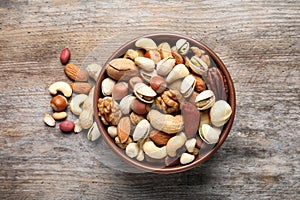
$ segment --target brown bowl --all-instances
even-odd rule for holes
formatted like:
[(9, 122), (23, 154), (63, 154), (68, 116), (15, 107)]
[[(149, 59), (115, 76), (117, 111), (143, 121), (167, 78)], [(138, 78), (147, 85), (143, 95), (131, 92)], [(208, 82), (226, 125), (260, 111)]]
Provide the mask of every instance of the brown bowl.
[(112, 54), (105, 64), (101, 71), (98, 79), (95, 86), (94, 103), (94, 110), (96, 122), (104, 139), (111, 149), (122, 159), (126, 162), (138, 168), (148, 172), (164, 173), (166, 174), (180, 172), (190, 169), (204, 162), (210, 158), (221, 146), (227, 137), (229, 133), (233, 123), (235, 114), (236, 106), (236, 101), (234, 85), (230, 75), (225, 66), (219, 57), (208, 47), (204, 44), (191, 38), (181, 35), (169, 33), (163, 33), (159, 34), (154, 34), (142, 36), (143, 37), (152, 38), (158, 45), (160, 42), (171, 41), (175, 42), (179, 39), (185, 39), (192, 44), (205, 50), (215, 64), (218, 69), (222, 72), (224, 76), (228, 86), (228, 96), (227, 101), (230, 105), (232, 109), (232, 114), (228, 122), (223, 126), (222, 131), (218, 143), (217, 143), (210, 147), (210, 149), (198, 155), (192, 163), (184, 165), (177, 165), (168, 167), (160, 165), (152, 165), (148, 163), (138, 161), (134, 159), (130, 158), (126, 155), (125, 151), (118, 147), (114, 142), (114, 141), (107, 132), (106, 126), (102, 122), (98, 116), (98, 112), (97, 103), (99, 98), (103, 97), (101, 93), (101, 83), (104, 78), (106, 78), (105, 66), (114, 58), (123, 57), (123, 56), (129, 48), (133, 48), (135, 43), (137, 39), (142, 38), (140, 37), (132, 40), (122, 46)]

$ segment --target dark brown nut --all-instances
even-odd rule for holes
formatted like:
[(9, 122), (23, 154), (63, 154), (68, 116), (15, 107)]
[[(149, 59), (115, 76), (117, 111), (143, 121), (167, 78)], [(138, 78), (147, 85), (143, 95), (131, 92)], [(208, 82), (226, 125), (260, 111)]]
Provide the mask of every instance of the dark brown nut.
[(160, 94), (161, 93), (166, 89), (167, 85), (166, 81), (163, 77), (157, 76), (153, 76), (150, 81), (150, 85), (151, 87), (155, 92)]
[(147, 104), (142, 102), (137, 99), (134, 99), (131, 104), (131, 109), (137, 114), (142, 115), (148, 113), (150, 109), (150, 104)]
[(139, 83), (143, 83), (144, 82), (143, 79), (137, 76), (133, 77), (129, 80), (129, 82), (128, 86), (130, 90), (133, 90), (135, 84)]
[(195, 91), (200, 93), (201, 92), (205, 90), (206, 90), (206, 85), (203, 79), (198, 76), (194, 75), (193, 75), (196, 80)]
[(169, 114), (178, 112), (180, 108), (179, 104), (180, 102), (183, 98), (181, 94), (178, 91), (174, 90), (166, 90), (159, 96), (155, 99), (155, 105), (161, 110), (165, 113)]
[(173, 157), (167, 156), (165, 159), (165, 166), (169, 167), (172, 166), (179, 165), (180, 163), (180, 157)]
[(112, 91), (112, 98), (117, 101), (121, 100), (124, 97), (128, 94), (128, 83), (124, 82), (120, 82), (116, 84), (115, 84)]
[(150, 133), (150, 138), (156, 145), (161, 146), (165, 146), (170, 138), (173, 136), (169, 134), (166, 134), (166, 133), (156, 130), (152, 130)]
[(215, 67), (212, 67), (207, 70), (207, 75), (203, 77), (207, 85), (207, 88), (213, 92), (215, 96), (215, 99), (216, 101), (221, 100), (227, 100), (227, 95), (225, 89), (225, 85), (223, 79), (223, 77), (219, 69)]
[(119, 138), (121, 143), (125, 143), (128, 139), (130, 135), (131, 128), (130, 119), (129, 117), (124, 117), (122, 118), (121, 118), (117, 126), (117, 128), (118, 138)]
[(145, 57), (149, 58), (153, 60), (156, 65), (161, 59), (160, 52), (159, 54), (158, 50), (149, 50), (145, 53), (144, 57)]
[(106, 97), (104, 98), (99, 98), (98, 101), (98, 105), (99, 115), (102, 122), (106, 125), (117, 125), (120, 119), (121, 113), (119, 106), (113, 101), (112, 97)]
[(64, 48), (66, 49), (63, 49), (60, 55), (60, 60), (62, 64), (64, 64), (68, 63), (69, 60), (71, 55), (70, 50), (68, 48)]
[(181, 109), (184, 122), (184, 128), (187, 138), (191, 138), (195, 136), (198, 131), (199, 124), (200, 120), (200, 113), (194, 104), (193, 104), (189, 102), (184, 102)]
[(130, 116), (130, 120), (133, 125), (136, 125), (142, 120), (146, 118), (142, 115), (139, 115), (134, 112), (131, 112)]

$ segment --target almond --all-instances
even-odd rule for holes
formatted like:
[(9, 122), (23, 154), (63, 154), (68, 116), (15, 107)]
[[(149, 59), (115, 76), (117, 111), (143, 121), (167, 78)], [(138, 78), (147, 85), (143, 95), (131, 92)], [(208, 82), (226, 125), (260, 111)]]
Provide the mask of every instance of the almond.
[(64, 70), (66, 74), (71, 80), (78, 81), (83, 81), (83, 82), (88, 80), (88, 77), (86, 73), (77, 66), (73, 64), (67, 64)]
[(159, 146), (163, 146), (167, 144), (168, 140), (173, 136), (168, 134), (167, 134), (163, 132), (156, 130), (152, 130), (150, 133), (150, 138), (155, 144)]
[(117, 127), (117, 131), (119, 139), (121, 143), (125, 143), (129, 137), (131, 128), (130, 119), (129, 117), (124, 117), (122, 118), (121, 118)]
[(92, 85), (88, 83), (78, 82), (73, 82), (75, 83), (71, 83), (70, 85), (74, 93), (75, 92), (81, 94), (88, 94), (92, 87)]

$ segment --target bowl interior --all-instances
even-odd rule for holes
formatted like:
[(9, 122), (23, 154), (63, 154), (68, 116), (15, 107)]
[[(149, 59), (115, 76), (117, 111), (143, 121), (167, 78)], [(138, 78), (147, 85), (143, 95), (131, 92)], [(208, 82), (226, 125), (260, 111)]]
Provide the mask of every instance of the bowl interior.
[(103, 79), (106, 78), (106, 74), (105, 69), (107, 64), (114, 58), (123, 57), (127, 50), (134, 47), (135, 41), (141, 37), (132, 40), (122, 46), (117, 50), (111, 56), (107, 61), (101, 71), (98, 79), (95, 86), (94, 103), (94, 107), (95, 119), (99, 129), (104, 139), (112, 150), (122, 159), (126, 162), (145, 171), (161, 173), (172, 173), (184, 171), (193, 168), (199, 164), (204, 162), (212, 156), (220, 147), (223, 143), (227, 137), (229, 133), (233, 123), (235, 114), (236, 106), (236, 100), (234, 86), (230, 75), (225, 66), (219, 57), (208, 47), (204, 44), (191, 38), (182, 35), (166, 33), (159, 34), (155, 34), (142, 36), (143, 37), (151, 38), (158, 44), (165, 41), (175, 43), (179, 39), (186, 39), (192, 46), (196, 46), (205, 50), (210, 57), (215, 66), (222, 72), (226, 80), (228, 87), (228, 102), (232, 109), (232, 114), (229, 120), (223, 127), (219, 142), (213, 145), (206, 145), (206, 150), (200, 151), (194, 162), (186, 165), (178, 165), (167, 167), (160, 165), (151, 165), (147, 163), (138, 161), (134, 159), (129, 158), (122, 149), (117, 146), (114, 141), (107, 132), (107, 127), (103, 124), (98, 116), (98, 112), (97, 103), (99, 98), (103, 97), (101, 93), (101, 84)]

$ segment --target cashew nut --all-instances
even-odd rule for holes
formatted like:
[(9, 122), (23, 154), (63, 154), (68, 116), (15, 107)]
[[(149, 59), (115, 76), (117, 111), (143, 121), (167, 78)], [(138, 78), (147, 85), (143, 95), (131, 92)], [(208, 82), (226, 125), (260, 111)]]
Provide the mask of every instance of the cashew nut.
[(196, 145), (196, 138), (192, 138), (190, 139), (185, 142), (185, 146), (187, 150), (189, 153), (193, 153)]
[(97, 126), (96, 122), (95, 121), (89, 130), (87, 134), (87, 138), (91, 141), (94, 141), (98, 139), (101, 135)]
[(183, 119), (182, 115), (176, 115), (175, 117), (171, 115), (167, 114), (164, 114), (156, 110), (152, 110), (148, 113), (147, 118), (150, 122), (150, 123), (155, 129), (160, 130), (169, 134), (177, 133), (183, 129)]
[(195, 159), (195, 156), (188, 153), (183, 153), (180, 158), (180, 163), (183, 164), (187, 164), (191, 162)]
[(176, 151), (184, 145), (186, 141), (186, 137), (184, 133), (182, 131), (181, 133), (175, 136), (174, 136), (168, 140), (166, 147), (167, 154), (172, 157), (175, 157), (176, 155)]
[(137, 156), (138, 156), (139, 150), (138, 144), (136, 143), (131, 143), (127, 145), (126, 150), (125, 150), (127, 155), (131, 158), (133, 158)]
[(102, 67), (99, 65), (95, 63), (93, 63), (89, 65), (86, 67), (86, 70), (91, 78), (93, 78), (96, 82), (97, 80), (97, 79), (100, 73)]
[(166, 146), (164, 146), (160, 148), (155, 145), (154, 142), (150, 141), (148, 141), (144, 143), (143, 148), (143, 149), (145, 153), (146, 154), (150, 157), (156, 159), (161, 159), (167, 156)]
[(75, 95), (77, 96), (73, 97), (70, 103), (70, 110), (71, 110), (73, 114), (78, 115), (80, 115), (82, 111), (81, 107), (80, 106), (87, 98), (88, 96), (84, 94), (78, 94), (80, 95)]
[(50, 85), (48, 89), (50, 93), (50, 94), (55, 95), (56, 95), (58, 91), (62, 92), (65, 97), (70, 97), (72, 94), (72, 90), (69, 84), (65, 82), (61, 81), (57, 81), (59, 82), (56, 82)]

